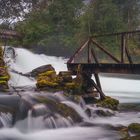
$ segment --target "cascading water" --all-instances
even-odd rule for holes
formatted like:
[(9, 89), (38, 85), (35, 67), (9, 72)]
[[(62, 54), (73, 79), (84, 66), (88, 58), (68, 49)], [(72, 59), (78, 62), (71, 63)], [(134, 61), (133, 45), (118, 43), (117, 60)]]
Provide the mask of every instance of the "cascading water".
[(12, 114), (8, 113), (2, 113), (1, 111), (0, 116), (0, 127), (6, 127), (4, 128), (9, 127), (13, 126), (12, 125), (12, 118), (13, 120)]
[[(40, 139), (41, 140), (75, 140), (109, 140), (118, 140), (121, 138), (116, 131), (112, 131), (104, 126), (109, 124), (114, 125), (126, 125), (126, 126), (132, 122), (140, 122), (140, 112), (127, 112), (117, 113), (113, 116), (104, 118), (105, 117), (99, 117), (93, 113), (97, 108), (94, 106), (86, 106), (83, 102), (82, 107), (80, 105), (76, 104), (69, 100), (61, 93), (51, 93), (46, 95), (46, 93), (37, 93), (33, 91), (28, 93), (24, 92), (20, 92), (20, 96), (25, 100), (32, 106), (28, 109), (27, 117), (21, 121), (17, 121), (17, 122), (13, 128), (8, 128), (10, 127), (6, 124), (10, 124), (9, 120), (11, 120), (8, 113), (6, 118), (5, 115), (0, 114), (0, 121), (7, 127), (0, 130), (0, 140), (4, 140), (8, 139), (15, 140), (15, 139), (22, 140), (32, 140), (32, 139), (36, 140)], [(12, 55), (8, 55), (9, 59), (5, 57), (5, 61), (9, 64), (9, 71), (11, 75), (11, 79), (9, 85), (16, 87), (35, 86), (36, 81), (34, 80), (13, 72), (13, 70), (21, 72), (26, 73), (42, 65), (51, 64), (55, 68), (57, 72), (59, 71), (66, 70), (66, 59), (60, 58), (43, 55), (34, 54), (26, 49), (16, 48), (15, 51), (15, 60)], [(138, 93), (140, 93), (140, 80), (119, 79), (113, 78), (101, 77), (101, 82), (103, 86), (103, 89), (108, 96), (112, 96), (119, 99), (122, 103), (125, 102), (139, 102), (140, 96)], [(71, 108), (75, 110), (82, 119), (83, 120), (82, 127), (77, 123), (74, 123), (71, 117), (65, 117), (57, 112), (50, 110), (50, 108), (43, 103), (35, 103), (36, 97), (38, 98), (38, 96), (42, 96), (45, 98), (49, 98), (58, 102), (66, 105)], [(90, 109), (91, 112), (90, 117), (85, 113), (86, 109)], [(21, 111), (24, 115), (24, 105), (21, 106)], [(25, 106), (25, 111), (27, 108)]]

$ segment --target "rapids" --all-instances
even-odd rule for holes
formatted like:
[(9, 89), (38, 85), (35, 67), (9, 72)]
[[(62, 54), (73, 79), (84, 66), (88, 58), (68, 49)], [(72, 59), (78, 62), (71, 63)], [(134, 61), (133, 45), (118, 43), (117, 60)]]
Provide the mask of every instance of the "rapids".
[[(38, 104), (34, 106), (34, 110), (39, 114), (41, 114), (39, 117), (35, 118), (32, 117), (32, 110), (29, 110), (26, 119), (17, 122), (14, 127), (11, 127), (12, 122), (11, 120), (13, 116), (10, 114), (0, 114), (0, 127), (2, 123), (5, 128), (0, 129), (0, 140), (44, 140), (119, 140), (120, 138), (118, 132), (109, 129), (106, 125), (110, 124), (116, 126), (122, 125), (127, 126), (133, 122), (140, 122), (140, 113), (135, 111), (127, 112), (115, 112), (115, 115), (111, 117), (99, 117), (94, 114), (95, 106), (93, 106), (82, 104), (82, 106), (74, 103), (66, 98), (60, 93), (56, 94), (47, 96), (54, 99), (54, 98), (67, 105), (74, 109), (83, 119), (83, 122), (79, 124), (74, 124), (72, 118), (65, 118), (56, 113), (52, 116), (48, 117), (44, 122), (42, 115), (48, 111), (48, 108), (42, 104)], [(12, 87), (23, 87), (21, 86), (35, 87), (36, 80), (22, 76), (11, 71), (14, 70), (24, 73), (28, 72), (39, 66), (47, 64), (51, 64), (57, 72), (62, 71), (67, 69), (65, 63), (68, 60), (60, 57), (51, 56), (47, 56), (43, 54), (35, 54), (25, 49), (19, 48), (14, 48), (16, 56), (14, 60), (12, 55), (8, 55), (8, 50), (5, 56), (5, 61), (9, 67), (9, 70), (11, 77), (9, 84)], [(102, 87), (106, 95), (111, 96), (118, 99), (122, 103), (140, 103), (140, 81), (138, 80), (116, 78), (101, 76), (100, 75)], [(36, 93), (29, 91), (31, 92), (21, 92), (20, 95), (26, 98), (34, 96), (40, 94), (44, 93)], [(86, 108), (90, 108), (91, 112), (93, 109), (93, 114), (89, 117), (85, 112)], [(6, 100), (8, 100), (11, 98), (6, 97), (2, 97)], [(18, 100), (13, 96), (14, 100)], [(45, 122), (48, 127), (45, 127)]]

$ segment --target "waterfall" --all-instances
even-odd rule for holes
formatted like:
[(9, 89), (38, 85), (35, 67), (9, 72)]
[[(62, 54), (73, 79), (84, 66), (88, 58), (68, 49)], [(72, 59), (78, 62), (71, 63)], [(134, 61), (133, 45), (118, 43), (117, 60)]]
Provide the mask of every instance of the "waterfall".
[[(20, 97), (16, 95), (0, 95), (0, 104), (13, 107), (18, 107), (20, 115), (16, 114), (19, 115), (17, 121), (14, 126), (12, 126), (13, 118), (12, 114), (0, 112), (0, 127), (4, 125), (4, 129), (0, 129), (0, 140), (5, 140), (9, 139), (14, 140), (14, 139), (23, 140), (39, 140), (37, 139), (44, 140), (66, 140), (92, 140), (96, 139), (101, 140), (118, 140), (120, 139), (119, 134), (106, 128), (106, 125), (120, 126), (121, 125), (127, 126), (133, 122), (140, 122), (140, 112), (115, 112), (113, 116), (104, 118), (97, 115), (95, 113), (97, 109), (103, 109), (90, 105), (86, 105), (82, 100), (80, 105), (73, 102), (64, 96), (62, 92), (53, 93), (41, 92), (31, 90), (26, 92), (21, 90)], [(19, 74), (14, 72), (13, 70), (23, 73), (26, 73), (36, 68), (37, 67), (51, 63), (57, 72), (66, 70), (66, 59), (61, 57), (47, 56), (43, 54), (35, 54), (25, 49), (19, 48), (15, 48), (6, 50), (12, 55), (5, 55), (5, 61), (7, 64), (11, 78), (8, 84), (12, 87), (28, 87), (35, 87), (36, 81), (35, 79), (28, 78)], [(101, 84), (103, 85), (103, 89), (106, 95), (114, 97), (120, 100), (122, 103), (127, 102), (139, 102), (140, 98), (140, 81), (138, 80), (123, 79), (109, 78), (101, 76)], [(65, 105), (69, 107), (75, 111), (82, 119), (82, 123), (75, 123), (71, 116), (66, 115), (68, 114), (63, 114), (63, 109), (56, 109), (60, 104)], [(44, 102), (41, 102), (37, 100), (39, 97), (50, 100), (56, 103), (55, 108), (52, 103), (50, 105)], [(86, 113), (87, 109), (91, 112), (90, 117)], [(28, 105), (23, 104), (28, 102)]]
[(12, 126), (12, 122), (13, 118), (11, 113), (2, 113), (1, 111), (0, 116), (0, 127), (11, 127)]

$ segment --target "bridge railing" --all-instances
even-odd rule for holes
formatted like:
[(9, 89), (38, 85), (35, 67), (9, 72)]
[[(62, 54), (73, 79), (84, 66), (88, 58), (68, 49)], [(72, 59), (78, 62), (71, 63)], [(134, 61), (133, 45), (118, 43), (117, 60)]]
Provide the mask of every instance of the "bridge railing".
[(0, 29), (0, 38), (4, 37), (5, 38), (20, 38), (21, 36), (21, 34), (13, 30)]
[[(137, 31), (125, 32), (124, 32), (109, 34), (98, 35), (90, 37), (78, 48), (74, 54), (68, 61), (68, 63), (77, 63), (78, 61), (78, 57), (81, 61), (84, 58), (86, 58), (86, 61), (82, 61), (82, 62), (87, 63), (114, 63), (123, 64), (127, 63), (131, 64), (136, 63), (140, 63), (140, 61), (135, 61), (138, 59), (140, 60), (140, 30)], [(107, 59), (108, 58), (109, 59), (105, 60), (105, 55)], [(81, 58), (80, 56), (81, 54)]]

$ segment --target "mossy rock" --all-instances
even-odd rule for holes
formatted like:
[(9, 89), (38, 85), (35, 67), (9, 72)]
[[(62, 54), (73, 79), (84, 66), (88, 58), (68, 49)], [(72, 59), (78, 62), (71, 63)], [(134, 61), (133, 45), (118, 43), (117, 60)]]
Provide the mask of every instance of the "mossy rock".
[(55, 69), (51, 66), (53, 65), (48, 64), (50, 65), (44, 65), (37, 68), (36, 68), (30, 72), (30, 75), (33, 77), (38, 77), (39, 74), (48, 72), (49, 71), (55, 71)]
[(131, 133), (140, 134), (140, 124), (138, 123), (133, 123), (129, 125), (128, 128), (128, 129)]
[(66, 89), (73, 89), (77, 88), (76, 84), (73, 82), (69, 83), (67, 83), (64, 85)]
[(138, 136), (135, 136), (123, 138), (120, 140), (140, 140), (140, 135), (136, 135)]
[(103, 110), (99, 109), (95, 111), (98, 116), (103, 117), (113, 116), (114, 114), (114, 113), (108, 110)]
[(0, 56), (3, 56), (3, 50), (1, 46), (0, 49)]
[(58, 87), (58, 83), (52, 81), (48, 81), (44, 79), (41, 80), (36, 82), (38, 83), (36, 84), (38, 88), (45, 87), (45, 86), (54, 88)]
[(0, 90), (3, 91), (8, 89), (9, 87), (8, 88), (8, 83), (9, 82), (5, 81), (0, 80)]
[(69, 117), (71, 117), (74, 122), (81, 122), (82, 120), (82, 119), (76, 111), (72, 108), (64, 104), (57, 101), (51, 99), (47, 99), (42, 97), (38, 97), (35, 99), (41, 103), (46, 104), (49, 109), (53, 112), (55, 113), (59, 113), (61, 115), (66, 118)]
[(100, 107), (108, 108), (113, 110), (117, 110), (118, 109), (119, 101), (110, 97), (106, 96), (106, 98), (104, 100), (100, 101), (98, 101), (97, 106)]
[(1, 55), (0, 57), (0, 66), (5, 66), (5, 63)]
[(39, 74), (38, 77), (43, 77), (41, 78), (45, 77), (48, 77), (52, 79), (55, 79), (56, 77), (56, 72), (54, 71), (46, 71), (46, 72)]
[(10, 78), (10, 76), (8, 75), (4, 76), (0, 76), (0, 81), (3, 80), (4, 81), (8, 81)]

